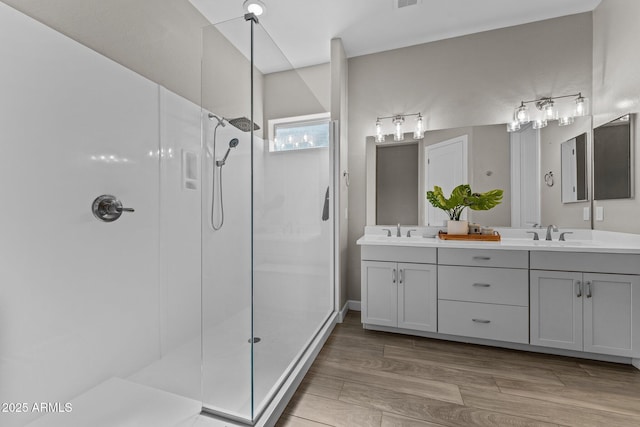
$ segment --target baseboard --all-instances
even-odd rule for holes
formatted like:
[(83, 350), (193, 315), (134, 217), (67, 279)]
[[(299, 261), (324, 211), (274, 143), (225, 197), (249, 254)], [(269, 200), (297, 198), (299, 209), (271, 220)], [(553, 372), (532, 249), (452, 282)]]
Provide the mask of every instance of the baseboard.
[(349, 311), (361, 311), (361, 302), (356, 300), (348, 300), (344, 305), (340, 311), (339, 311), (336, 322), (341, 324), (344, 320), (346, 316)]
[(347, 303), (349, 307), (349, 310), (357, 311), (361, 311), (361, 301), (355, 300), (348, 300)]
[(364, 329), (371, 330), (404, 334), (444, 340), (495, 347), (540, 353), (594, 360), (625, 364), (632, 364), (640, 370), (640, 359), (632, 359), (628, 357), (599, 354), (579, 351), (537, 346), (523, 343), (515, 343), (479, 338), (467, 337), (431, 332), (413, 330), (375, 325), (363, 324)]
[(342, 323), (344, 320), (349, 310), (349, 301), (347, 301), (339, 312), (336, 319), (337, 323)]

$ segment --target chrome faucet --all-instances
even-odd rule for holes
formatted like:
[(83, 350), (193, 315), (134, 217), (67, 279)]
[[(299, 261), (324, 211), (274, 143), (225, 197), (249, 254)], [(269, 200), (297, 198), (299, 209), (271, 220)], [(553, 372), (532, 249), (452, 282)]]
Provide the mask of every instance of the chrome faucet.
[(545, 240), (550, 241), (552, 240), (551, 230), (555, 231), (553, 232), (558, 232), (558, 229), (556, 225), (548, 225), (547, 228)]
[(402, 237), (401, 231), (401, 227), (399, 222), (397, 225), (397, 232), (396, 237)]

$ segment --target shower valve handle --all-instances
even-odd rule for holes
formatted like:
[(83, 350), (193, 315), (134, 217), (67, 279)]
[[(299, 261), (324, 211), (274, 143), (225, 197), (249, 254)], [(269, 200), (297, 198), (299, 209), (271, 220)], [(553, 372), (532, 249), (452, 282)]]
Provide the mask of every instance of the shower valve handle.
[(116, 220), (121, 216), (123, 212), (135, 212), (134, 208), (129, 208), (123, 207), (121, 202), (115, 196), (109, 195), (102, 195), (95, 199), (92, 204), (92, 211), (94, 216), (98, 219), (104, 222), (112, 222)]

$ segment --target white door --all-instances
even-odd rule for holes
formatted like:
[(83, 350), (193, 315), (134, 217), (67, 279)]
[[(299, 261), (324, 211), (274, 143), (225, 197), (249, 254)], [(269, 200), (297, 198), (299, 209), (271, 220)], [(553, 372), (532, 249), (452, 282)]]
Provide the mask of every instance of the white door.
[(518, 132), (510, 133), (511, 163), (511, 170), (512, 222), (511, 227), (527, 227), (541, 223), (540, 202), (540, 143), (539, 130), (534, 130), (530, 125)]
[(435, 332), (437, 328), (437, 284), (436, 265), (422, 264), (399, 263), (398, 266), (399, 275), (398, 280), (398, 327), (409, 329)]
[[(589, 352), (631, 357), (632, 353), (633, 313), (634, 299), (639, 300), (635, 294), (640, 289), (638, 276), (603, 274), (590, 274), (584, 273), (584, 350)], [(636, 307), (639, 301), (635, 301)]]
[[(467, 152), (467, 144), (468, 138), (466, 134), (461, 136), (426, 147), (425, 151), (426, 179), (426, 187), (427, 191), (432, 190), (434, 186), (440, 186), (447, 198), (456, 186), (468, 183)], [(426, 213), (425, 224), (432, 226), (442, 226), (449, 219), (445, 212), (439, 209), (434, 208), (425, 198)], [(466, 212), (462, 215), (465, 216)]]
[(397, 264), (392, 262), (362, 261), (362, 293), (361, 297), (362, 323), (393, 327), (397, 327), (397, 291), (398, 273)]
[(578, 200), (577, 193), (577, 183), (576, 138), (566, 141), (561, 144), (561, 175), (562, 201), (563, 203), (574, 202)]
[(583, 350), (582, 302), (583, 298), (582, 274), (573, 272), (543, 271), (532, 270), (530, 274), (530, 343), (533, 345), (574, 350)]

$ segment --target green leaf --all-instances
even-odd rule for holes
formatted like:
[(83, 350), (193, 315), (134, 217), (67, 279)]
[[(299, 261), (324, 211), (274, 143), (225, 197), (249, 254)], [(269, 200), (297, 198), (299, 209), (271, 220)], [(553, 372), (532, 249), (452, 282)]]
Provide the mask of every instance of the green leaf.
[(428, 201), (436, 208), (444, 210), (448, 215), (451, 220), (459, 220), (462, 213), (467, 206), (474, 210), (488, 210), (496, 206), (501, 203), (503, 195), (503, 190), (497, 189), (489, 191), (485, 193), (472, 193), (470, 186), (467, 184), (462, 184), (453, 189), (451, 194), (448, 199), (444, 196), (442, 188), (435, 185), (433, 191), (428, 191), (426, 195)]

